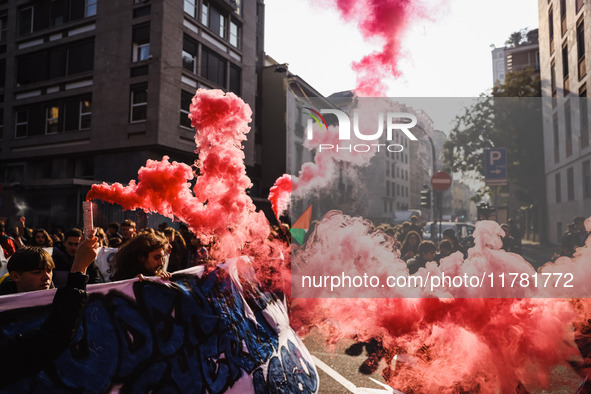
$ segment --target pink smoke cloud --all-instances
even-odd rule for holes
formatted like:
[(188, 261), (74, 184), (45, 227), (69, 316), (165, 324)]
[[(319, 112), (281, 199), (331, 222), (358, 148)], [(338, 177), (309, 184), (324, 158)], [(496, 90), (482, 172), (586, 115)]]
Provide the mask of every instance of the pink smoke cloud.
[(243, 255), (246, 243), (250, 249), (264, 244), (269, 232), (269, 225), (263, 213), (257, 212), (251, 199), (245, 192), (252, 185), (246, 173), (241, 145), (250, 129), (248, 125), (251, 119), (252, 111), (242, 100), (232, 93), (224, 93), (219, 90), (209, 90), (199, 89), (193, 99), (190, 108), (190, 118), (193, 126), (197, 131), (195, 138), (199, 159), (196, 163), (199, 173), (192, 191), (189, 182), (194, 179), (192, 168), (184, 163), (170, 162), (166, 155), (161, 161), (151, 160), (138, 171), (138, 182), (130, 181), (127, 187), (118, 183), (112, 184), (93, 185), (87, 196), (88, 200), (97, 199), (121, 205), (125, 210), (142, 209), (148, 212), (156, 212), (173, 219), (185, 222), (199, 236), (216, 240), (216, 246), (212, 251), (214, 257), (221, 259)]
[[(350, 291), (339, 289), (331, 293), (305, 288), (309, 297), (294, 299), (292, 324), (304, 333), (314, 327), (319, 327), (331, 343), (346, 338), (355, 338), (360, 341), (378, 337), (384, 347), (385, 361), (390, 364), (383, 371), (384, 378), (392, 387), (405, 392), (513, 392), (520, 383), (530, 390), (547, 386), (551, 373), (557, 365), (565, 365), (576, 360), (584, 366), (578, 347), (591, 343), (587, 321), (591, 307), (589, 299), (530, 298), (553, 296), (547, 289), (518, 288), (513, 291), (498, 285), (467, 289), (443, 287), (434, 292), (423, 289), (376, 288), (374, 292), (357, 287)], [(317, 224), (306, 245), (296, 250), (293, 265), (300, 269), (293, 276), (294, 283), (299, 283), (301, 276), (338, 275), (343, 271), (351, 276), (367, 274), (381, 277), (381, 284), (385, 275), (409, 277), (408, 270), (388, 236), (372, 229), (371, 223), (361, 218), (353, 218), (331, 211)], [(475, 244), (465, 261), (461, 253), (454, 253), (439, 264), (432, 262), (417, 272), (416, 276), (437, 275), (444, 271), (447, 275), (481, 275), (486, 272), (496, 274), (511, 272), (533, 274), (537, 272), (521, 256), (500, 250), (500, 226), (493, 222), (478, 222), (475, 232)], [(579, 249), (575, 259), (562, 262), (581, 276), (581, 285), (590, 281), (589, 269), (584, 274), (578, 267), (591, 251), (588, 247)], [(577, 371), (585, 377), (588, 371), (582, 367)], [(295, 297), (303, 297), (301, 290)]]
[(346, 21), (357, 23), (359, 29), (366, 40), (378, 40), (382, 42), (381, 49), (365, 56), (361, 60), (354, 62), (352, 68), (357, 74), (356, 94), (360, 96), (384, 96), (386, 92), (386, 80), (399, 77), (401, 73), (398, 63), (403, 53), (403, 38), (409, 24), (427, 17), (427, 13), (422, 7), (420, 2), (408, 0), (327, 0), (323, 2), (334, 5)]

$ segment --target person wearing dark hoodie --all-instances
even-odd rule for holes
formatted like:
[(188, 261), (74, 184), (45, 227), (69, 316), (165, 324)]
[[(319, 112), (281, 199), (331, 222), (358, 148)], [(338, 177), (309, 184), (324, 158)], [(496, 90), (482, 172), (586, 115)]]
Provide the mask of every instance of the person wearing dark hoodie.
[[(52, 302), (49, 314), (39, 329), (29, 331), (19, 335), (0, 339), (0, 353), (6, 356), (0, 358), (0, 389), (33, 375), (48, 367), (61, 353), (67, 349), (77, 330), (79, 323), (88, 300), (86, 285), (89, 278), (86, 274), (87, 269), (97, 256), (97, 237), (92, 238), (81, 241), (67, 278), (66, 286), (58, 288)], [(25, 251), (20, 259), (13, 260), (13, 265), (25, 263), (29, 260), (37, 260), (37, 266), (46, 265), (46, 257), (35, 251)], [(28, 249), (41, 249), (39, 248), (24, 248)]]

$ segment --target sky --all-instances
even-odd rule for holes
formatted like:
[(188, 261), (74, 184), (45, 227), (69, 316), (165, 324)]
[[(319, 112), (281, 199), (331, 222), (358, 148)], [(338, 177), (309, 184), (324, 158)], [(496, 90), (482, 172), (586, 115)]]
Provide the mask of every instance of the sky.
[[(476, 97), (492, 88), (492, 73), (491, 44), (501, 48), (511, 33), (525, 28), (533, 29), (538, 27), (537, 0), (432, 0), (422, 2), (428, 11), (429, 17), (424, 19), (417, 18), (410, 23), (403, 40), (403, 53), (399, 65), (403, 76), (388, 83), (388, 96), (393, 97)], [(290, 72), (299, 76), (325, 96), (338, 91), (349, 90), (355, 87), (355, 75), (351, 68), (351, 63), (379, 48), (381, 43), (364, 41), (356, 25), (344, 22), (335, 9), (312, 0), (265, 0), (265, 52), (280, 63), (288, 63)]]

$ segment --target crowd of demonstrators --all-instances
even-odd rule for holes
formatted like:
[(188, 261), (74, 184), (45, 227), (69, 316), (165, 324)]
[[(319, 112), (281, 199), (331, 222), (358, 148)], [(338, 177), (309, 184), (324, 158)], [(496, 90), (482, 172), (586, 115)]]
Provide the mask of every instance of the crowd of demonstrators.
[(585, 218), (581, 216), (575, 216), (572, 220), (567, 226), (567, 231), (563, 234), (560, 245), (560, 255), (563, 256), (573, 257), (576, 249), (585, 245), (585, 242), (589, 234), (586, 229), (584, 224)]

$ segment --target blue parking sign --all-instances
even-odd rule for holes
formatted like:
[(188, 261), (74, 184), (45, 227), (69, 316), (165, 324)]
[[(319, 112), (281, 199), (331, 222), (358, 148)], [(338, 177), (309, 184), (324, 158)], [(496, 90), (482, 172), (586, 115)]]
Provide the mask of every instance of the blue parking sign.
[(487, 148), (485, 151), (485, 182), (487, 186), (502, 186), (507, 184), (507, 155), (506, 148)]

